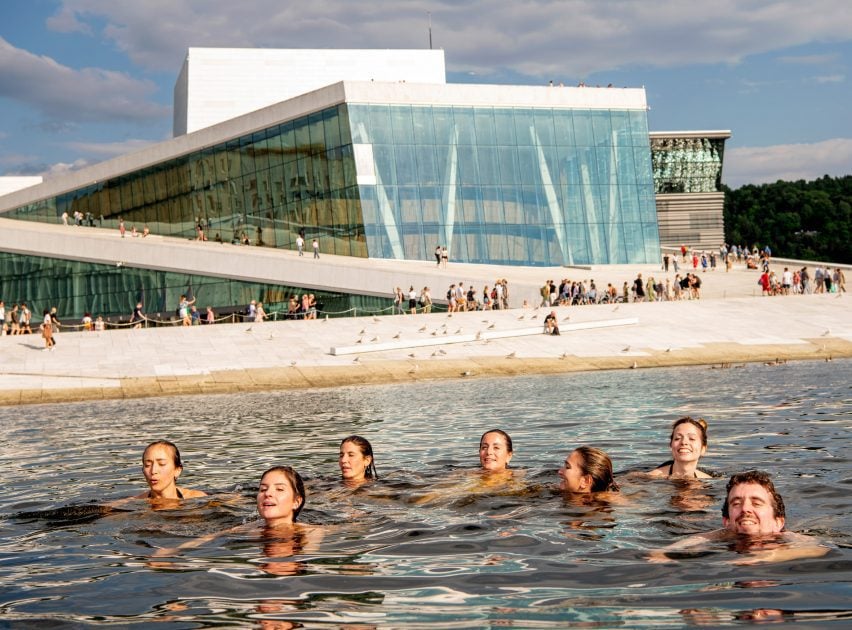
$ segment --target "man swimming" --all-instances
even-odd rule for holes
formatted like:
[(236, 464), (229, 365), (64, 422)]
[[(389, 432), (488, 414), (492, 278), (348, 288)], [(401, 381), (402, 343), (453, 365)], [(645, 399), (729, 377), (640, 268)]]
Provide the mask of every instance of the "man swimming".
[(728, 482), (726, 498), (722, 508), (722, 529), (689, 537), (650, 554), (649, 562), (670, 562), (674, 560), (667, 554), (674, 552), (679, 552), (717, 541), (729, 541), (734, 543), (734, 549), (739, 553), (747, 553), (748, 557), (743, 560), (737, 560), (734, 564), (750, 564), (819, 557), (828, 552), (828, 548), (810, 537), (786, 530), (786, 518), (784, 502), (767, 473), (759, 471), (750, 471), (733, 475)]

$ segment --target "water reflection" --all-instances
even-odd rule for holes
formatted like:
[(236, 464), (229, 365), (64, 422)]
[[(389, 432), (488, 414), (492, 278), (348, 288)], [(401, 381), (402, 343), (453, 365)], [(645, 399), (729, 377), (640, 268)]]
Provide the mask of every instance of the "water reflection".
[[(241, 623), (453, 626), (510, 623), (522, 626), (728, 624), (751, 611), (781, 610), (783, 619), (818, 621), (848, 619), (850, 523), (849, 431), (852, 418), (851, 363), (786, 365), (783, 371), (752, 366), (734, 371), (683, 369), (469, 381), (300, 392), (88, 403), (0, 410), (0, 460), (6, 473), (0, 503), (0, 621), (129, 623), (155, 620), (214, 625)], [(690, 534), (718, 529), (725, 482), (732, 472), (756, 467), (770, 471), (784, 496), (791, 528), (819, 533), (836, 547), (826, 558), (744, 568), (730, 565), (738, 550), (722, 546), (664, 568), (646, 563), (647, 552)], [(199, 537), (255, 523), (254, 497), (260, 472), (282, 462), (294, 466), (305, 476), (308, 501), (300, 520), (324, 529), (323, 542), (313, 549), (297, 539), (235, 533), (164, 560), (154, 553)], [(181, 482), (211, 495), (155, 511), (143, 499), (112, 508), (109, 502), (139, 493), (139, 453), (152, 439), (163, 437), (180, 444), (185, 466)], [(717, 475), (703, 480), (655, 480), (623, 473), (653, 468), (666, 450), (672, 420), (688, 413), (709, 419), (713, 445), (701, 461)], [(556, 470), (576, 443), (599, 446), (611, 456), (622, 491), (617, 499), (566, 495), (558, 490)], [(351, 489), (341, 483), (338, 462), (340, 438), (355, 433), (369, 438), (381, 467), (381, 478)], [(493, 426), (504, 427), (514, 441), (511, 475), (482, 475), (478, 470), (478, 436)]]

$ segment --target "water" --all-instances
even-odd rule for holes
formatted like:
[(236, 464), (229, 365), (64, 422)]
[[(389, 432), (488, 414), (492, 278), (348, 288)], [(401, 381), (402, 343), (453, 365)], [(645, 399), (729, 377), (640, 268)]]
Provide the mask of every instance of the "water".
[[(847, 626), (852, 615), (849, 432), (852, 421), (852, 361), (726, 368), (683, 368), (430, 383), (314, 391), (116, 401), (0, 409), (3, 483), (0, 499), (0, 626), (23, 622), (57, 625), (174, 623), (179, 627), (222, 626), (307, 627), (486, 627), (512, 624), (523, 627), (729, 625), (780, 610), (783, 620)], [(725, 481), (732, 472), (753, 468), (771, 471), (787, 504), (789, 528), (818, 536), (833, 547), (823, 558), (770, 565), (737, 566), (735, 552), (719, 547), (667, 566), (647, 564), (644, 554), (686, 535), (718, 528)], [(613, 504), (572, 502), (555, 491), (556, 469), (573, 447), (588, 443), (608, 450), (618, 471), (649, 469), (666, 459), (669, 422), (683, 414), (701, 415), (709, 420), (710, 448), (701, 465), (718, 476), (696, 484), (621, 478), (624, 500)], [(234, 533), (165, 561), (152, 558), (153, 551), (251, 520), (258, 475), (271, 464), (292, 463), (307, 479), (309, 497), (301, 520), (322, 525), (325, 535), (318, 551), (305, 552), (286, 543)], [(186, 466), (181, 483), (213, 494), (174, 510), (152, 511), (140, 500), (110, 513), (100, 505), (144, 490), (139, 460), (145, 443), (164, 436), (180, 445)], [(475, 474), (479, 434), (490, 427), (501, 427), (513, 435), (518, 482), (512, 487), (483, 488)], [(354, 432), (372, 441), (381, 481), (353, 492), (337, 483), (338, 439)]]

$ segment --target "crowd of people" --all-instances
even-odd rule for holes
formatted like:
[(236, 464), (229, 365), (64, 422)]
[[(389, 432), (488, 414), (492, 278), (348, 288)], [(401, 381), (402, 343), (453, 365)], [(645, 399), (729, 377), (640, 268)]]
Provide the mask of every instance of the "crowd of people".
[[(684, 538), (665, 548), (653, 551), (647, 556), (650, 562), (673, 562), (675, 553), (688, 548), (696, 548), (718, 540), (729, 540), (736, 543), (734, 548), (739, 557), (732, 562), (747, 564), (819, 557), (830, 549), (816, 539), (787, 531), (784, 501), (767, 473), (755, 470), (731, 475), (722, 506), (722, 529)], [(228, 532), (261, 530), (264, 537), (294, 533), (299, 527), (296, 522), (307, 501), (306, 485), (301, 475), (290, 466), (273, 466), (261, 474), (256, 497), (257, 521), (233, 528)], [(553, 487), (576, 500), (616, 505), (629, 500), (616, 480), (611, 459), (606, 452), (596, 447), (585, 445), (569, 451), (558, 471), (558, 481)], [(624, 475), (624, 484), (645, 479), (675, 479), (682, 483), (699, 483), (713, 477), (697, 467), (707, 448), (707, 421), (685, 415), (673, 423), (669, 440), (670, 460), (646, 472), (631, 472)], [(142, 455), (142, 470), (149, 489), (132, 499), (146, 500), (159, 509), (173, 507), (182, 500), (207, 496), (206, 492), (178, 484), (183, 468), (178, 447), (170, 441), (158, 440), (148, 445)], [(481, 437), (479, 443), (479, 491), (525, 490), (523, 479), (510, 465), (515, 454), (512, 438), (502, 429), (489, 429)], [(356, 489), (379, 480), (372, 444), (363, 436), (351, 435), (340, 441), (338, 460), (341, 482), (345, 487)], [(156, 556), (177, 555), (184, 549), (211, 542), (222, 533), (213, 533), (183, 544), (178, 548), (157, 550)]]

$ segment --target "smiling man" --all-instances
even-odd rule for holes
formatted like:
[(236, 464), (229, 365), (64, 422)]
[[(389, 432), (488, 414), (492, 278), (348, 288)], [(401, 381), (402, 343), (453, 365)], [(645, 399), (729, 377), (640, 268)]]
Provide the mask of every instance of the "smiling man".
[(723, 529), (689, 537), (660, 550), (652, 551), (648, 558), (652, 562), (672, 562), (671, 553), (684, 552), (693, 548), (719, 541), (733, 543), (732, 549), (739, 554), (746, 554), (746, 558), (738, 558), (732, 562), (738, 564), (751, 564), (767, 562), (781, 562), (789, 560), (820, 557), (828, 552), (828, 547), (813, 538), (786, 530), (786, 516), (784, 502), (767, 473), (754, 470), (733, 475), (728, 482), (725, 501), (722, 507)]

